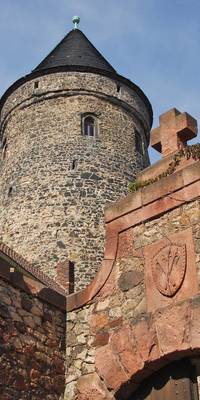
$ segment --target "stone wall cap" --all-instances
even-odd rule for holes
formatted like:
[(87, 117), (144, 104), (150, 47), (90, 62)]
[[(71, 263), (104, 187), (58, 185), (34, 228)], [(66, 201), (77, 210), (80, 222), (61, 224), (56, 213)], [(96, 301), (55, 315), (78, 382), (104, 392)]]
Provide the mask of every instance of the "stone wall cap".
[(0, 242), (0, 278), (10, 282), (13, 285), (36, 296), (57, 307), (65, 311), (66, 305), (66, 297), (64, 289), (61, 287), (54, 281), (36, 268), (32, 266), (24, 259), (6, 245)]
[[(174, 152), (174, 153), (159, 160), (154, 164), (153, 164), (146, 168), (142, 171), (138, 173), (137, 177), (137, 181), (142, 182), (146, 181), (147, 180), (156, 178), (159, 175), (165, 172), (168, 168), (170, 164), (173, 160), (177, 152)], [(188, 166), (197, 162), (199, 162), (191, 158), (188, 159), (183, 157), (176, 169), (175, 173), (180, 170), (184, 169)]]
[(105, 209), (105, 222), (109, 222), (121, 216), (141, 207), (142, 205), (142, 192), (140, 188), (137, 192), (128, 194), (127, 196), (114, 203), (110, 204), (107, 205)]
[(196, 161), (182, 169), (169, 176), (161, 178), (161, 179), (144, 187), (122, 199), (113, 204), (107, 206), (105, 210), (105, 222), (108, 223), (118, 218), (142, 207), (152, 202), (157, 200), (162, 197), (167, 196), (167, 194), (175, 192), (180, 189), (200, 179), (200, 161)]

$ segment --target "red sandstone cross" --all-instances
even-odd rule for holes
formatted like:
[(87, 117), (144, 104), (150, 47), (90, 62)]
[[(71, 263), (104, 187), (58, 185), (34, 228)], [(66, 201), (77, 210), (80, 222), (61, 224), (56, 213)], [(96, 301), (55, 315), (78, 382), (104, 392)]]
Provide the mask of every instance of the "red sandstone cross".
[(181, 114), (177, 109), (173, 108), (160, 116), (159, 120), (161, 125), (151, 131), (151, 146), (159, 152), (162, 153), (162, 156), (165, 157), (179, 150), (187, 145), (187, 141), (197, 136), (197, 122), (195, 119), (185, 112)]

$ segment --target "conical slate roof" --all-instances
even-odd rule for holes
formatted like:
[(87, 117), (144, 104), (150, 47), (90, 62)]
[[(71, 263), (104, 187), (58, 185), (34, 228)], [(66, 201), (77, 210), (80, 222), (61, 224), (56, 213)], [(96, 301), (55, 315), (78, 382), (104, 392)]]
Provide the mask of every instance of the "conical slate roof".
[(79, 29), (74, 29), (67, 34), (64, 38), (44, 60), (38, 65), (34, 71), (46, 70), (47, 69), (60, 67), (71, 66), (69, 67), (75, 66), (99, 69), (105, 71), (114, 73), (116, 72), (113, 68), (87, 38)]
[(140, 88), (128, 79), (118, 74), (115, 70), (100, 53), (80, 30), (76, 28), (69, 32), (64, 38), (44, 60), (29, 74), (19, 79), (10, 86), (0, 99), (0, 113), (6, 100), (12, 92), (27, 82), (42, 76), (62, 71), (67, 72), (72, 71), (76, 71), (88, 73), (93, 73), (108, 77), (119, 83), (120, 82), (129, 87), (139, 95), (146, 105), (149, 111), (151, 123), (153, 115), (151, 105), (148, 99)]

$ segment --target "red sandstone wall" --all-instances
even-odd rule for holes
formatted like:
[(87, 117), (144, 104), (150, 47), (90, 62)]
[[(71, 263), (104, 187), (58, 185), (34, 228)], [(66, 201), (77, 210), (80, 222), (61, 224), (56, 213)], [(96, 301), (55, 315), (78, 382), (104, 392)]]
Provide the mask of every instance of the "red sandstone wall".
[(0, 279), (0, 400), (15, 400), (19, 399), (28, 400), (36, 400), (40, 399), (51, 400), (59, 400), (63, 398), (64, 386), (65, 333), (65, 317), (64, 312), (31, 294), (11, 285), (10, 283)]
[[(200, 163), (196, 163), (173, 175), (143, 189), (114, 205), (106, 212), (107, 224), (107, 243), (102, 271), (88, 290), (68, 298), (68, 310), (75, 310), (68, 313), (68, 335), (66, 400), (125, 400), (137, 389), (144, 378), (160, 368), (171, 360), (190, 355), (198, 355), (200, 351), (200, 329), (199, 325), (200, 299), (199, 293), (200, 277), (200, 233), (199, 229), (200, 215)], [(168, 275), (168, 263), (173, 267)]]

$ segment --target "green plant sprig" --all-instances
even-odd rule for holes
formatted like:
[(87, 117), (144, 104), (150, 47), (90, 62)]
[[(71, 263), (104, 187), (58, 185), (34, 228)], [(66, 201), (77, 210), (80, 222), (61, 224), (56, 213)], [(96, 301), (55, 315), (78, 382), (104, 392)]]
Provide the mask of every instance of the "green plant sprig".
[(175, 154), (167, 169), (167, 170), (160, 174), (156, 177), (152, 179), (149, 179), (145, 181), (141, 182), (137, 180), (130, 182), (128, 186), (129, 192), (135, 192), (141, 188), (149, 185), (158, 181), (163, 178), (173, 174), (180, 163), (182, 158), (184, 158), (188, 159), (192, 158), (195, 160), (200, 160), (200, 143), (192, 145), (188, 146), (187, 146), (182, 149)]

